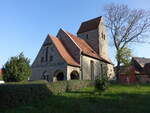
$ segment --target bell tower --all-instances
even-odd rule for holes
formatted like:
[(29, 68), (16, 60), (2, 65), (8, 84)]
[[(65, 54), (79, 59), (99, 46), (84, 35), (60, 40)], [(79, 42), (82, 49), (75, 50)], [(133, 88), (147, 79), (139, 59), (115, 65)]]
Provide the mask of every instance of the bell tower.
[(109, 60), (108, 53), (108, 43), (107, 34), (105, 30), (105, 27), (103, 23), (103, 19), (102, 16), (98, 17), (84, 22), (82, 23), (81, 24), (81, 25), (77, 33), (77, 36), (85, 40), (97, 53), (98, 54), (102, 57), (108, 60)]

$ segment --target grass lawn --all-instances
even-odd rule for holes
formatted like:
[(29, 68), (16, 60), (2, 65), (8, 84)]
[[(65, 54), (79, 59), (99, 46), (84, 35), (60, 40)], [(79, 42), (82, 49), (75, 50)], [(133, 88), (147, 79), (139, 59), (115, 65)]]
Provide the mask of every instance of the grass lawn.
[(0, 80), (3, 80), (2, 76), (0, 74)]
[(131, 86), (125, 85), (111, 85), (107, 91), (100, 93), (94, 91), (96, 90), (92, 87), (87, 88), (74, 92), (70, 92), (51, 96), (46, 100), (42, 100), (38, 102), (28, 105), (19, 106), (15, 108), (9, 109), (1, 112), (4, 113), (150, 113), (150, 85), (129, 85)]

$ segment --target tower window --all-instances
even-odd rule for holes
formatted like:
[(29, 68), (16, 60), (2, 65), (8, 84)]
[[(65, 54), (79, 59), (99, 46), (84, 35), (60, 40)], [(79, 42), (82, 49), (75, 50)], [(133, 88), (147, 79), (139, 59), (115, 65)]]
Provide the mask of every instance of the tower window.
[(105, 41), (105, 34), (103, 34), (103, 38)]
[(101, 33), (101, 38), (103, 38), (103, 33)]
[(106, 40), (105, 39), (105, 35), (106, 34), (102, 33), (101, 34), (102, 39)]

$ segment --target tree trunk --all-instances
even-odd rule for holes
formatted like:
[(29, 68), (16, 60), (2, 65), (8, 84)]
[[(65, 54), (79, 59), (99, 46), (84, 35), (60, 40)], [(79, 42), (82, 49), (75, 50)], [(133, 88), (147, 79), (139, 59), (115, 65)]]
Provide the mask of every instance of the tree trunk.
[(120, 61), (117, 61), (116, 74), (116, 79), (118, 83), (119, 81), (120, 69)]

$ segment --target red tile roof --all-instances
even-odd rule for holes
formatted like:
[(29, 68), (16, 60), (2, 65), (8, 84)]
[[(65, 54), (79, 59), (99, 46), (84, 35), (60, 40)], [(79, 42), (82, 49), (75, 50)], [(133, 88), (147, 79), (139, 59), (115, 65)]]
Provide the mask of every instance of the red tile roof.
[(93, 57), (97, 59), (101, 60), (107, 63), (111, 63), (111, 62), (99, 56), (86, 42), (82, 39), (66, 31), (65, 32), (78, 46), (81, 50), (83, 54), (87, 55), (88, 56)]
[(52, 41), (58, 51), (65, 61), (69, 64), (75, 66), (80, 66), (71, 56), (66, 49), (62, 43), (59, 39), (53, 36), (49, 35), (48, 34), (49, 37)]
[(81, 33), (92, 30), (97, 29), (100, 23), (102, 17), (101, 16), (84, 22), (82, 23), (77, 33), (77, 34)]
[(150, 58), (138, 57), (134, 57), (133, 56), (132, 61), (136, 61), (141, 67), (141, 68), (145, 68), (143, 67), (148, 63), (150, 63)]

